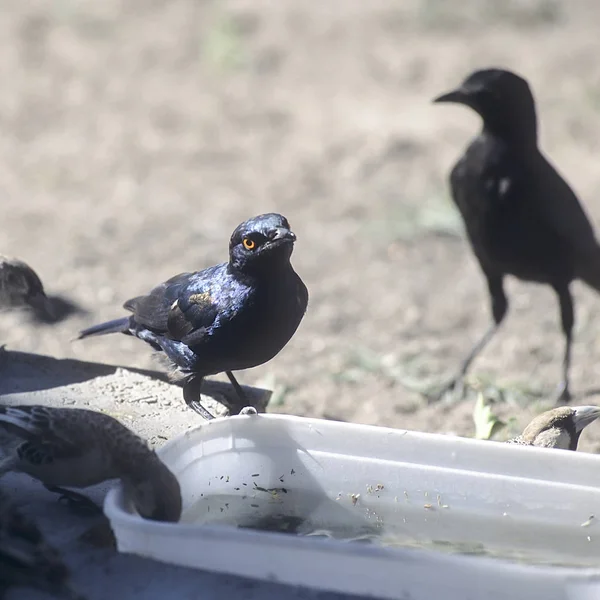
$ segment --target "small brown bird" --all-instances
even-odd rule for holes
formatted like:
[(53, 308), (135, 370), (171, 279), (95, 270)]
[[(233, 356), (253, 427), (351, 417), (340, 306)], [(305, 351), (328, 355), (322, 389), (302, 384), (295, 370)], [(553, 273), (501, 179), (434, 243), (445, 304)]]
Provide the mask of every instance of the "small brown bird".
[(57, 550), (45, 542), (44, 538), (37, 524), (23, 515), (4, 491), (0, 489), (0, 598), (10, 587), (28, 587), (48, 592), (58, 597), (74, 600), (83, 600), (82, 596), (73, 591), (69, 584), (70, 575), (69, 570), (62, 560)]
[(550, 448), (566, 449), (576, 451), (580, 435), (585, 427), (600, 417), (600, 407), (592, 406), (567, 407), (563, 406), (545, 412), (534, 418), (520, 435), (506, 442), (510, 443)]
[(34, 270), (21, 260), (7, 257), (0, 255), (0, 308), (19, 308), (28, 307), (43, 315), (53, 316), (52, 306), (44, 290), (42, 282)]
[(36, 406), (0, 406), (0, 446), (4, 451), (5, 458), (0, 461), (0, 476), (9, 470), (26, 473), (42, 482), (47, 489), (61, 494), (66, 500), (100, 509), (89, 498), (62, 487), (84, 488), (111, 479), (120, 478), (137, 511), (144, 518), (161, 521), (177, 522), (181, 516), (182, 502), (179, 481), (144, 441), (113, 417), (99, 412), (83, 409)]

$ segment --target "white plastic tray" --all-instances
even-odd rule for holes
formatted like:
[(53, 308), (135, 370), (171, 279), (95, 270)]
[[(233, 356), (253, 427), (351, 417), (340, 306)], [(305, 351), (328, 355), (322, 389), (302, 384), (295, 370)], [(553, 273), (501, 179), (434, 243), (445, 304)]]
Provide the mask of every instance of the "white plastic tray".
[[(167, 443), (158, 453), (180, 479), (184, 501), (183, 522), (173, 525), (142, 520), (132, 510), (120, 487), (112, 489), (105, 500), (105, 511), (112, 523), (119, 549), (179, 565), (335, 591), (394, 599), (439, 600), (585, 600), (600, 599), (600, 487), (600, 457), (590, 454), (543, 449), (376, 427), (269, 414), (223, 418), (208, 422)], [(549, 564), (541, 566), (495, 558), (368, 543), (349, 542), (243, 528), (264, 520), (278, 520), (283, 514), (304, 520), (300, 531), (347, 528), (349, 535), (371, 534), (406, 545), (429, 545), (430, 540), (447, 541), (479, 552), (479, 544), (504, 556), (518, 554)]]

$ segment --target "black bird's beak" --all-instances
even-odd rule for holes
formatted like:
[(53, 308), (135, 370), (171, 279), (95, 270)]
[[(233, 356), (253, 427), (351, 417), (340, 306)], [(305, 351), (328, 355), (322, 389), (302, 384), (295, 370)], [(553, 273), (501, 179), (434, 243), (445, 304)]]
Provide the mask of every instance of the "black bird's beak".
[(52, 304), (49, 298), (42, 292), (37, 292), (27, 298), (27, 302), (35, 312), (46, 317), (50, 319), (54, 319), (55, 315)]
[(576, 432), (579, 433), (588, 425), (600, 417), (600, 407), (594, 406), (579, 406), (577, 407), (573, 407), (574, 414), (572, 418), (574, 423)]
[(278, 228), (274, 230), (274, 234), (271, 238), (271, 241), (282, 241), (295, 242), (297, 238), (295, 234), (291, 231), (285, 228)]
[(453, 90), (447, 93), (441, 95), (437, 97), (432, 101), (435, 103), (451, 103), (468, 104), (467, 95), (460, 89)]

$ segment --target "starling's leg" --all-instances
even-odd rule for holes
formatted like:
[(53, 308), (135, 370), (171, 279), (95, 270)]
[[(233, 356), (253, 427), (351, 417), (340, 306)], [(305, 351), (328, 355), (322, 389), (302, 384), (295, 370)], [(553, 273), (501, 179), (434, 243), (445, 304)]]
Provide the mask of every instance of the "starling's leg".
[(571, 359), (572, 336), (572, 332), (574, 324), (574, 313), (573, 300), (568, 285), (555, 286), (555, 290), (559, 298), (562, 328), (565, 338), (565, 349), (562, 368), (562, 379), (558, 387), (556, 400), (558, 404), (567, 403), (571, 400), (571, 396), (569, 386), (569, 375)]
[(237, 395), (239, 400), (239, 404), (232, 404), (229, 408), (231, 415), (238, 414), (244, 408), (248, 406), (248, 402), (247, 397), (245, 393), (239, 384), (231, 371), (226, 371), (226, 375), (227, 375)]
[(201, 405), (200, 401), (201, 395), (202, 377), (197, 376), (193, 376), (184, 384), (183, 391), (183, 396), (187, 406), (193, 410), (205, 419), (207, 420), (211, 420), (215, 418), (210, 412)]
[(44, 485), (47, 490), (51, 492), (60, 494), (59, 500), (67, 501), (70, 506), (78, 511), (82, 509), (86, 512), (97, 513), (103, 513), (102, 508), (86, 496), (77, 492), (56, 486)]
[(493, 337), (501, 324), (506, 314), (508, 307), (508, 302), (503, 289), (503, 280), (502, 276), (496, 276), (486, 275), (487, 279), (490, 296), (492, 313), (494, 322), (488, 329), (479, 341), (473, 347), (461, 364), (459, 371), (456, 376), (446, 383), (436, 395), (435, 400), (440, 400), (449, 390), (455, 390), (457, 396), (461, 397), (463, 393), (464, 378), (471, 364), (474, 360), (490, 341)]

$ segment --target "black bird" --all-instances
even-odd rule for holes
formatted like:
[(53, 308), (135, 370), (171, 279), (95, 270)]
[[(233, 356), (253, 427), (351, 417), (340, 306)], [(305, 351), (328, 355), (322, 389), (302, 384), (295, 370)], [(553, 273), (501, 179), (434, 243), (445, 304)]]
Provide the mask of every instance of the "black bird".
[(205, 376), (225, 371), (238, 395), (239, 405), (230, 408), (233, 415), (246, 405), (244, 393), (231, 372), (261, 365), (276, 356), (292, 337), (304, 316), (308, 301), (307, 288), (291, 266), (290, 259), (296, 238), (286, 218), (276, 213), (258, 215), (239, 225), (232, 234), (229, 245), (229, 261), (198, 272), (180, 274), (157, 286), (147, 295), (134, 298), (123, 304), (133, 315), (95, 326), (81, 332), (79, 338), (118, 332), (135, 336), (151, 345), (156, 350), (163, 351), (171, 363), (185, 378), (183, 393), (186, 404), (207, 419), (214, 418), (199, 402), (201, 382)]
[(515, 74), (502, 69), (487, 69), (474, 72), (456, 89), (437, 98), (433, 102), (449, 102), (463, 104), (473, 109), (483, 118), (483, 128), (451, 171), (450, 180), (452, 197), (462, 216), (472, 249), (487, 280), (494, 322), (462, 362), (459, 373), (442, 389), (442, 394), (461, 383), (471, 363), (494, 335), (507, 313), (508, 303), (503, 287), (504, 276), (511, 275), (523, 280), (550, 285), (558, 296), (565, 346), (561, 381), (558, 392), (559, 401), (570, 401), (569, 376), (574, 315), (573, 301), (569, 286), (573, 280), (580, 279), (600, 292), (600, 248), (586, 214), (570, 187), (538, 149), (535, 103), (527, 81)]
[(0, 255), (0, 308), (29, 308), (47, 318), (53, 318), (53, 310), (50, 302), (44, 291), (43, 285), (39, 277), (32, 268), (21, 260)]
[(576, 451), (580, 435), (585, 427), (600, 417), (600, 407), (594, 406), (586, 406), (570, 407), (562, 406), (545, 412), (537, 416), (530, 422), (521, 435), (507, 441), (507, 443), (552, 448), (566, 449)]

